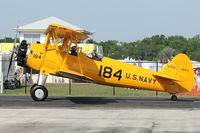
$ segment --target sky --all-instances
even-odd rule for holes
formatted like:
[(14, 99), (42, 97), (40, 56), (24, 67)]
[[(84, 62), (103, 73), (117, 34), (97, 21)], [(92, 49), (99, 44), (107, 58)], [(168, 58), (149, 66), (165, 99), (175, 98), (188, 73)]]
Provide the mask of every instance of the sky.
[(3, 38), (5, 36), (9, 36), (14, 37), (15, 33), (13, 30), (17, 25), (22, 26), (47, 17), (54, 16), (72, 24), (96, 33), (90, 37), (97, 41), (116, 40), (124, 42), (128, 42), (140, 40), (144, 39), (146, 37), (150, 37), (154, 35), (158, 35), (162, 34), (166, 36), (177, 35), (181, 35), (187, 38), (192, 37), (200, 33), (200, 0), (0, 0), (0, 38)]

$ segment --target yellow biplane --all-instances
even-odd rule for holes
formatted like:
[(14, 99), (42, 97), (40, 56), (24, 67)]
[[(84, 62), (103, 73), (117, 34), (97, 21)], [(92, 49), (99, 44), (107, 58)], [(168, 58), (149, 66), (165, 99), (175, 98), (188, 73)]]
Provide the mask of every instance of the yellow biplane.
[[(78, 48), (77, 43), (88, 38), (86, 34), (76, 31), (66, 27), (54, 24), (51, 24), (46, 31), (46, 40), (45, 44), (28, 44), (24, 39), (21, 43), (18, 49), (17, 54), (17, 62), (19, 66), (26, 66), (31, 68), (39, 72), (38, 82), (30, 88), (30, 93), (33, 100), (38, 101), (42, 101), (46, 99), (48, 95), (48, 92), (44, 85), (49, 74), (68, 78), (77, 79), (81, 79), (94, 82), (100, 84), (115, 86), (134, 88), (158, 91), (167, 92), (171, 94), (171, 100), (177, 100), (176, 93), (182, 92), (186, 92), (190, 91), (193, 87), (194, 83), (194, 73), (192, 65), (187, 55), (183, 54), (179, 54), (176, 56), (158, 72), (153, 71), (139, 67), (116, 60), (105, 57), (101, 57), (96, 54), (95, 55), (95, 51), (89, 55), (81, 52)], [(63, 45), (58, 45), (61, 41)]]

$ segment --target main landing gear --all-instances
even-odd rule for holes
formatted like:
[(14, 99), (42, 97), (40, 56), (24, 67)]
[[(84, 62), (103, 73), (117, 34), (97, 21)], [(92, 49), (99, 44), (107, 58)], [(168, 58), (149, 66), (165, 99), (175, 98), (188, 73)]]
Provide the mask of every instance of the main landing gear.
[(177, 96), (174, 94), (172, 94), (171, 99), (173, 101), (177, 101)]
[(33, 85), (30, 90), (30, 94), (33, 100), (36, 101), (44, 101), (48, 96), (48, 91), (44, 85), (46, 81), (47, 77), (47, 75), (44, 75), (40, 74), (38, 79), (38, 83)]

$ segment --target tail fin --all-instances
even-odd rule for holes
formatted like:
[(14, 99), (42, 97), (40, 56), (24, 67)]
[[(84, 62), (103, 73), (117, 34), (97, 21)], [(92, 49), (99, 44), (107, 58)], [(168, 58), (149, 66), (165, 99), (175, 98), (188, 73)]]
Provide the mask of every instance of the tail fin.
[(178, 54), (167, 64), (159, 71), (159, 74), (163, 75), (167, 75), (165, 76), (168, 77), (174, 80), (179, 90), (179, 91), (183, 92), (184, 91), (191, 91), (194, 86), (194, 72), (191, 61), (190, 60), (188, 56), (184, 54)]

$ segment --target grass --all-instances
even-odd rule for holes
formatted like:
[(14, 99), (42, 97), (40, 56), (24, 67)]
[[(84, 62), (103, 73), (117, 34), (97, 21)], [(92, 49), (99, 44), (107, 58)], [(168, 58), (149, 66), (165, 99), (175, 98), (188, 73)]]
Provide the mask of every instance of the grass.
[[(112, 96), (119, 97), (154, 97), (156, 96), (156, 92), (154, 91), (141, 90), (131, 89), (125, 88), (115, 87), (115, 95), (113, 95), (113, 87), (109, 86), (93, 84), (80, 84), (74, 83), (76, 84), (72, 84), (71, 95), (70, 95), (69, 91), (69, 87), (68, 84), (47, 84), (45, 85), (48, 90), (49, 94), (49, 96), (86, 96), (91, 97), (114, 97)], [(27, 88), (27, 92), (25, 95), (25, 91), (24, 87), (18, 88), (11, 90), (4, 90), (4, 93), (0, 95), (7, 96), (29, 96), (30, 94), (29, 92), (32, 85), (28, 85)], [(162, 92), (158, 92), (158, 96), (161, 97), (167, 96), (167, 97), (171, 96), (167, 93)]]

